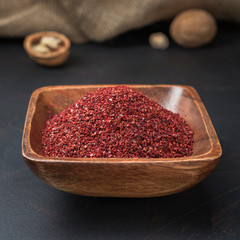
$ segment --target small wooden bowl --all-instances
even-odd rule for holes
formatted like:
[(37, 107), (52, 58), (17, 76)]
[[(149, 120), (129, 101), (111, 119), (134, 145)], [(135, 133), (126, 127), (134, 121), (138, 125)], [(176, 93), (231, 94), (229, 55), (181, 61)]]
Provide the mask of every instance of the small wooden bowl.
[[(70, 52), (70, 48), (71, 44), (69, 39), (64, 35), (56, 32), (50, 31), (46, 32), (40, 32), (32, 34), (29, 35), (25, 37), (24, 42), (24, 48), (26, 51), (29, 57), (36, 62), (42, 65), (49, 66), (57, 66), (61, 65), (68, 59)], [(41, 38), (45, 36), (48, 36), (55, 37), (62, 40), (60, 47), (56, 50), (48, 53), (41, 53), (36, 51), (32, 48), (34, 44), (37, 44), (41, 39)]]
[(46, 121), (49, 117), (48, 110), (54, 114), (62, 111), (89, 92), (93, 91), (101, 87), (114, 86), (112, 85), (89, 85), (87, 86), (56, 86), (44, 87), (36, 90), (32, 95), (27, 112), (22, 142), (22, 154), (28, 167), (41, 179), (50, 185), (58, 189), (80, 195), (114, 197), (152, 197), (168, 195), (183, 191), (193, 186), (206, 178), (219, 162), (222, 152), (220, 144), (208, 114), (200, 98), (194, 88), (188, 86), (168, 85), (128, 85), (142, 92), (150, 98), (158, 102), (167, 109), (178, 113), (188, 122), (195, 132), (194, 139), (193, 155), (189, 157), (177, 158), (134, 158), (130, 159), (122, 158), (58, 158), (46, 157), (43, 155), (41, 143), (41, 132)]

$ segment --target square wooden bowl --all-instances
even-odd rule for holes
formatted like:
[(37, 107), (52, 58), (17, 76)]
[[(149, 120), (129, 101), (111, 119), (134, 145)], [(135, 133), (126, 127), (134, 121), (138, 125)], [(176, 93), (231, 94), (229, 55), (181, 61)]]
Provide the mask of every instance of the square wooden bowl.
[(23, 135), (22, 144), (22, 154), (28, 167), (41, 179), (50, 185), (58, 189), (76, 194), (91, 196), (122, 197), (151, 197), (168, 195), (188, 189), (203, 180), (216, 166), (220, 159), (222, 152), (220, 144), (215, 131), (208, 114), (199, 96), (194, 88), (188, 86), (168, 85), (127, 85), (138, 90), (159, 103), (164, 107), (172, 111), (181, 115), (194, 130), (194, 140), (193, 155), (189, 157), (177, 158), (68, 158), (60, 158), (44, 157), (41, 144), (41, 133), (45, 123), (48, 119), (50, 110), (53, 114), (59, 113), (81, 98), (87, 93), (102, 87), (115, 86), (113, 85), (78, 85), (76, 86), (51, 86), (38, 89), (32, 94), (28, 108)]

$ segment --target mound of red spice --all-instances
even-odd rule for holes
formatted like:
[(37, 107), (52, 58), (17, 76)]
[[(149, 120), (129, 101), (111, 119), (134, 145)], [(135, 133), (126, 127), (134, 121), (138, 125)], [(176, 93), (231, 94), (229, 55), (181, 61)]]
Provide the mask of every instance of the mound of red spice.
[(103, 88), (88, 94), (68, 108), (59, 114), (54, 116), (46, 122), (46, 126), (42, 133), (42, 144), (44, 155), (50, 157), (101, 158), (171, 158), (188, 156), (192, 154), (193, 144), (193, 132), (190, 127), (180, 116), (164, 108), (156, 102), (150, 99), (138, 91), (125, 86)]

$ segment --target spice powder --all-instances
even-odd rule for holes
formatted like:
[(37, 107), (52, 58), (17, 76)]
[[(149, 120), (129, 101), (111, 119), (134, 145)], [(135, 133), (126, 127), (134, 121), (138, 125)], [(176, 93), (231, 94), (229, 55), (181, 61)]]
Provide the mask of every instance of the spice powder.
[(89, 93), (59, 114), (52, 116), (46, 123), (46, 125), (42, 132), (42, 147), (45, 156), (52, 157), (94, 158), (173, 158), (190, 156), (193, 151), (193, 131), (180, 115), (172, 112), (164, 108), (156, 102), (150, 99), (140, 92), (127, 86), (119, 86), (115, 87), (101, 88), (94, 92)]

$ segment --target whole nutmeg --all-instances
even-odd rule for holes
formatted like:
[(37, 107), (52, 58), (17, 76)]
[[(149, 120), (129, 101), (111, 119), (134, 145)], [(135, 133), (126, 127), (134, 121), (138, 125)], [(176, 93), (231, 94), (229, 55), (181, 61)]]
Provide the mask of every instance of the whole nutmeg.
[(173, 20), (170, 26), (170, 34), (176, 43), (184, 47), (188, 48), (192, 48), (199, 47), (205, 45), (209, 43), (213, 40), (216, 35), (217, 31), (217, 26), (216, 22), (214, 18), (211, 14), (204, 10), (200, 9), (191, 9), (184, 11), (176, 16)]

